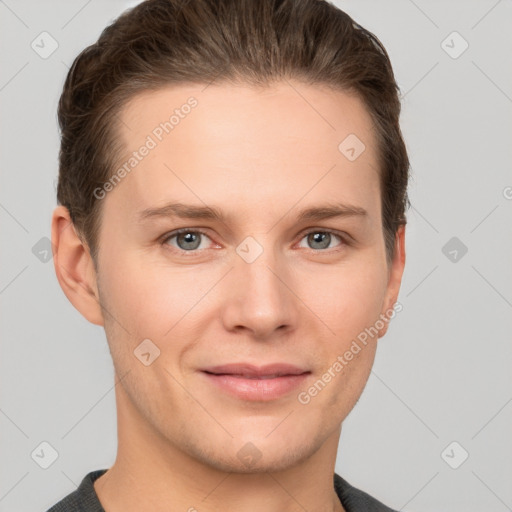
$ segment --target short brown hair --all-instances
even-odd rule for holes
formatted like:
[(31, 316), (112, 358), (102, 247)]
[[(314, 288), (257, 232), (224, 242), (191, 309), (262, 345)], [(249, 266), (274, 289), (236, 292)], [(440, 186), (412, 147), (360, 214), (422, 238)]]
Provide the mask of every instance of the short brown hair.
[(61, 131), (57, 201), (68, 208), (72, 222), (82, 241), (86, 243), (96, 265), (102, 201), (94, 195), (94, 190), (109, 180), (124, 149), (119, 136), (121, 109), (138, 93), (175, 84), (196, 83), (208, 84), (214, 80), (238, 84), (267, 85), (282, 78), (294, 78), (311, 85), (326, 85), (337, 90), (355, 94), (363, 101), (373, 120), (378, 148), (383, 227), (388, 263), (394, 254), (394, 242), (398, 226), (406, 224), (405, 211), (409, 204), (407, 193), (409, 162), (399, 123), (401, 107), (398, 88), (387, 52), (376, 36), (356, 23), (350, 16), (325, 0), (147, 0), (123, 13), (102, 32), (97, 42), (86, 48), (77, 56), (67, 75), (58, 107), (58, 118)]

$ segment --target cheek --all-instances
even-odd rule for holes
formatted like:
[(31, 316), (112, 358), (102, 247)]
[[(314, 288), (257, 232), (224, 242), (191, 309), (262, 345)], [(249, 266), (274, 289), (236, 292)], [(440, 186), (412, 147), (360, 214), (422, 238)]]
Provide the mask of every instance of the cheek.
[[(358, 267), (326, 276), (317, 276), (314, 287), (309, 288), (316, 298), (316, 304), (312, 308), (322, 320), (336, 335), (326, 337), (329, 342), (324, 345), (322, 373), (311, 391), (318, 394), (318, 398), (311, 399), (318, 414), (340, 418), (346, 417), (359, 398), (368, 380), (375, 357), (378, 337), (375, 326), (380, 314), (385, 294), (386, 273), (373, 261), (373, 266)], [(330, 420), (326, 420), (326, 424), (330, 424)], [(319, 293), (322, 288), (325, 293)], [(321, 391), (325, 386), (326, 392)]]
[(178, 370), (186, 353), (193, 351), (205, 329), (211, 325), (210, 319), (215, 317), (217, 303), (212, 304), (211, 299), (219, 291), (209, 292), (222, 275), (212, 269), (199, 270), (193, 266), (172, 268), (164, 263), (153, 262), (148, 264), (140, 258), (131, 260), (126, 257), (123, 261), (105, 268), (104, 286), (106, 291), (105, 304), (114, 317), (105, 322), (105, 329), (113, 360), (119, 375), (129, 370), (134, 370), (146, 387), (158, 386), (159, 381), (165, 389), (170, 376), (166, 373), (156, 374), (139, 364), (134, 355), (142, 351), (142, 342), (147, 339), (151, 340), (150, 347), (156, 346), (159, 364), (155, 365), (154, 371), (162, 364), (171, 371)]
[[(116, 244), (111, 244), (112, 249), (102, 261), (100, 267), (100, 278), (107, 309), (124, 328), (123, 333), (129, 332), (134, 340), (147, 338), (160, 340), (172, 338), (173, 333), (187, 328), (186, 321), (195, 318), (199, 310), (205, 311), (206, 304), (215, 294), (208, 296), (208, 300), (202, 301), (225, 271), (224, 267), (193, 265), (171, 266), (162, 259), (147, 257), (136, 252), (130, 254), (115, 252)], [(385, 292), (386, 271), (374, 254), (368, 251), (341, 264), (316, 265), (313, 270), (310, 264), (295, 269), (290, 282), (301, 300), (297, 299), (296, 306), (299, 310), (305, 306), (315, 313), (311, 320), (329, 327), (336, 337), (336, 349), (341, 349), (363, 330), (375, 322), (380, 313)]]
[(160, 263), (147, 264), (140, 258), (123, 257), (125, 259), (112, 260), (104, 266), (102, 282), (106, 292), (106, 300), (114, 315), (132, 335), (137, 336), (161, 338), (193, 307), (206, 292), (210, 285), (208, 280), (203, 279), (189, 269), (177, 268), (173, 269)]
[(315, 273), (315, 278), (303, 276), (303, 282), (308, 284), (303, 289), (303, 297), (309, 297), (307, 303), (318, 316), (335, 334), (338, 343), (344, 344), (348, 343), (362, 331), (369, 326), (374, 324), (379, 317), (385, 296), (386, 286), (386, 274), (384, 269), (374, 261), (361, 265), (346, 266), (337, 270), (326, 268)]

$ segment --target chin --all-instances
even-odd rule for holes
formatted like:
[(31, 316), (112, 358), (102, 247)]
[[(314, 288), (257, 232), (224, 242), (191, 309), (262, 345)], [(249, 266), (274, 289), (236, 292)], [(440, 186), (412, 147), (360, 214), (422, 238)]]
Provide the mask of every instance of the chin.
[(264, 436), (260, 438), (251, 437), (250, 440), (247, 436), (244, 440), (237, 436), (231, 440), (228, 446), (214, 446), (210, 444), (208, 448), (195, 445), (190, 447), (189, 454), (200, 460), (202, 464), (212, 467), (220, 471), (241, 474), (250, 474), (285, 471), (309, 459), (321, 445), (320, 440), (317, 444), (315, 437), (306, 443), (301, 439), (292, 444), (283, 442), (283, 437), (278, 436), (273, 440)]

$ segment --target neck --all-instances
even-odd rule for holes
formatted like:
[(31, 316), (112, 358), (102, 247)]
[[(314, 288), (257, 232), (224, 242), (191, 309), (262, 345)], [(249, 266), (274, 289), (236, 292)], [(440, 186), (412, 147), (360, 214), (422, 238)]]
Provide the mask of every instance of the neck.
[(301, 509), (310, 512), (345, 512), (334, 490), (333, 477), (341, 428), (336, 430), (312, 456), (289, 468), (277, 471), (270, 470), (254, 473), (227, 471), (206, 464), (189, 454), (186, 446), (176, 446), (166, 439), (139, 415), (120, 386), (116, 386), (116, 394), (118, 413), (118, 450), (115, 462), (107, 472), (95, 481), (94, 488), (106, 512), (133, 512), (141, 510), (151, 510), (155, 512), (166, 512), (181, 510), (189, 512), (212, 512), (220, 510), (227, 512), (254, 512), (264, 510), (268, 512), (289, 512)]

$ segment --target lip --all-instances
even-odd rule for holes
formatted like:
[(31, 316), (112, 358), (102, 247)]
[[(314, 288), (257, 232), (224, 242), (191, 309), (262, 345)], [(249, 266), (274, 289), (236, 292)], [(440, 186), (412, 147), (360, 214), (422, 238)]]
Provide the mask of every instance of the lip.
[(268, 401), (275, 400), (286, 395), (302, 384), (311, 372), (293, 365), (282, 363), (271, 364), (260, 367), (245, 363), (235, 363), (207, 368), (202, 370), (208, 381), (223, 391), (240, 399), (255, 401)]
[(262, 366), (256, 366), (251, 363), (233, 363), (205, 368), (202, 370), (206, 372), (216, 374), (225, 374), (255, 377), (261, 377), (277, 375), (298, 375), (306, 372), (309, 370), (287, 363), (275, 363)]

